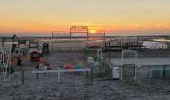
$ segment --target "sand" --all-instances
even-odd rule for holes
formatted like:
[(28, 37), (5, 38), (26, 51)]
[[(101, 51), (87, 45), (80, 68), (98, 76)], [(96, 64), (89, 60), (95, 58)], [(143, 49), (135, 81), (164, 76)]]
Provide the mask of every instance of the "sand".
[[(151, 80), (153, 79), (145, 79), (143, 78), (136, 81), (130, 80), (131, 81), (126, 80), (120, 81), (122, 80), (115, 80), (109, 79), (105, 76), (96, 76), (94, 77), (94, 81), (93, 83), (91, 82), (89, 77), (86, 77), (86, 73), (78, 74), (69, 74), (71, 73), (63, 74), (61, 76), (61, 82), (57, 82), (57, 74), (53, 73), (54, 74), (48, 74), (40, 75), (39, 79), (37, 80), (35, 75), (30, 72), (35, 69), (36, 63), (30, 63), (27, 58), (24, 63), (25, 77), (25, 83), (26, 84), (22, 85), (21, 80), (21, 71), (19, 65), (16, 69), (16, 73), (15, 76), (8, 81), (4, 82), (1, 78), (0, 85), (0, 100), (169, 100), (170, 98), (170, 80), (157, 79)], [(57, 67), (61, 66), (66, 63), (71, 64), (76, 64), (74, 65), (81, 64), (82, 68), (87, 68), (89, 67), (87, 63), (86, 62), (86, 58), (84, 54), (80, 52), (76, 52), (64, 53), (57, 52), (49, 55), (44, 58), (49, 62), (49, 63), (53, 65), (53, 69), (57, 69)]]

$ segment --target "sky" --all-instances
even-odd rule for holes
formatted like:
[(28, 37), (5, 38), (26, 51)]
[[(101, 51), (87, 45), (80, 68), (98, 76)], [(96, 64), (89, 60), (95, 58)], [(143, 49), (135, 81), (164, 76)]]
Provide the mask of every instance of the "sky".
[(104, 30), (109, 33), (141, 33), (139, 34), (146, 33), (170, 33), (170, 0), (0, 0), (0, 34), (15, 33), (25, 34), (30, 33), (34, 34), (43, 33), (51, 33), (51, 31), (69, 31), (70, 26), (81, 25), (85, 25), (89, 26), (89, 31), (94, 33), (95, 32)]

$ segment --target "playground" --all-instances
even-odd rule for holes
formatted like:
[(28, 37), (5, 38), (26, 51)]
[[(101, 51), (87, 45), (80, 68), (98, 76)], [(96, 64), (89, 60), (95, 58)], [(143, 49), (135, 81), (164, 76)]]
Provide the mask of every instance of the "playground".
[[(56, 47), (61, 43), (51, 43), (53, 44), (30, 40), (25, 43), (15, 46), (18, 48), (13, 48), (12, 53), (10, 49), (1, 48), (1, 63), (0, 100), (169, 100), (170, 96), (169, 75), (169, 58), (136, 58), (138, 53), (134, 51), (136, 55), (134, 56), (126, 54), (118, 58), (116, 53), (116, 58), (112, 57), (115, 55), (108, 56), (110, 52), (104, 52), (101, 43), (101, 48), (97, 49), (77, 48), (74, 47), (75, 43), (72, 43), (73, 47), (71, 48), (64, 45), (61, 47)], [(113, 73), (113, 67), (118, 68), (119, 72), (117, 74)]]
[[(142, 98), (139, 100), (153, 100), (151, 99), (159, 100), (163, 98), (165, 99), (163, 100), (168, 100), (170, 91), (168, 85), (170, 81), (168, 80), (162, 80), (143, 79), (142, 82), (135, 81), (119, 80), (112, 80), (102, 76), (94, 76), (94, 79), (92, 84), (91, 81), (90, 77), (86, 77), (86, 73), (77, 74), (72, 72), (68, 73), (61, 73), (60, 82), (58, 82), (58, 78), (57, 73), (50, 73), (40, 74), (38, 80), (36, 74), (32, 74), (32, 70), (37, 70), (35, 69), (36, 65), (35, 62), (29, 62), (29, 57), (27, 62), (26, 60), (24, 66), (24, 86), (22, 83), (22, 75), (21, 70), (19, 67), (14, 76), (7, 81), (1, 81), (0, 86), (0, 98), (3, 100), (16, 100), (20, 99), (24, 100), (28, 100), (32, 99), (37, 100), (53, 100), (57, 99), (62, 100), (101, 100), (105, 99), (110, 100), (114, 99), (123, 100), (136, 100), (136, 98)], [(89, 67), (84, 65), (85, 64), (86, 64), (85, 60), (86, 60), (85, 56), (81, 53), (73, 52), (69, 53), (52, 53), (45, 57), (45, 59), (48, 59), (48, 63), (49, 63), (56, 66), (52, 66), (52, 69), (57, 69), (56, 65), (57, 66), (62, 66), (62, 64), (66, 64), (67, 63), (72, 64), (72, 63), (76, 64), (80, 64), (83, 68)]]
[[(62, 100), (101, 100), (105, 99), (110, 100), (114, 99), (121, 100), (136, 100), (136, 98), (142, 98), (139, 100), (153, 100), (151, 99), (159, 100), (164, 97), (164, 100), (168, 100), (170, 91), (168, 85), (170, 81), (168, 80), (153, 80), (145, 79), (141, 82), (136, 81), (118, 80), (111, 80), (105, 77), (94, 76), (94, 79), (92, 84), (91, 81), (86, 75), (86, 73), (77, 74), (72, 72), (68, 73), (62, 73), (61, 75), (60, 82), (58, 82), (57, 73), (47, 73), (40, 75), (38, 80), (36, 74), (32, 74), (32, 70), (37, 70), (35, 69), (36, 65), (35, 62), (27, 62), (27, 64), (25, 60), (24, 68), (25, 72), (24, 77), (25, 78), (24, 85), (22, 85), (22, 74), (20, 70), (16, 71), (15, 74), (10, 80), (6, 81), (1, 81), (0, 86), (0, 98), (3, 100), (16, 100), (20, 99), (25, 100), (32, 100), (30, 99), (39, 100), (53, 100), (57, 99)], [(86, 58), (85, 57), (82, 53), (76, 53), (72, 52), (70, 53), (52, 53), (45, 57), (51, 65), (56, 65), (51, 67), (53, 68), (51, 69), (57, 69), (56, 66), (60, 66), (64, 63), (72, 63), (77, 64), (81, 62), (81, 66), (84, 67), (88, 67), (83, 65)]]

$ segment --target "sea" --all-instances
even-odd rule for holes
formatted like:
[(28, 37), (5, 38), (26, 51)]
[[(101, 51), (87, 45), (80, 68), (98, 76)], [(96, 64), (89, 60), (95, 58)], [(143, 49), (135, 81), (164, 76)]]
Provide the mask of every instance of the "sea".
[[(128, 39), (134, 40), (135, 38), (136, 40), (140, 38), (140, 37), (149, 37), (151, 41), (152, 38), (152, 42), (170, 42), (170, 33), (106, 33), (102, 33), (88, 34), (88, 38), (87, 39), (87, 34), (83, 33), (84, 34), (80, 33), (72, 34), (70, 38), (70, 33), (63, 33), (65, 34), (57, 33), (54, 34), (50, 33), (36, 33), (34, 34), (16, 34), (19, 39), (28, 39), (34, 41), (39, 41), (40, 45), (41, 44), (45, 42), (50, 44), (50, 46), (57, 48), (68, 48), (66, 47), (73, 48), (81, 48), (92, 45), (95, 46), (100, 46), (101, 44), (101, 42), (106, 41), (104, 42), (108, 41), (118, 39), (121, 41), (125, 40), (125, 39), (129, 40)], [(7, 37), (9, 38), (13, 36), (14, 34), (10, 33), (12, 34), (0, 34), (0, 37)], [(11, 45), (12, 43), (11, 41), (7, 41), (11, 39), (8, 39), (5, 43), (6, 47), (7, 45)], [(0, 41), (2, 45), (2, 38)], [(146, 39), (149, 40), (148, 38)]]

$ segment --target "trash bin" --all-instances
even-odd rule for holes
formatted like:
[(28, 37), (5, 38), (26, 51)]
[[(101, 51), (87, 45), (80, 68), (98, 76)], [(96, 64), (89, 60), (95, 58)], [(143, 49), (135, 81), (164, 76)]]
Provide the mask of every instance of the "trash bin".
[(113, 67), (112, 70), (112, 78), (115, 79), (120, 79), (120, 68), (118, 67)]

